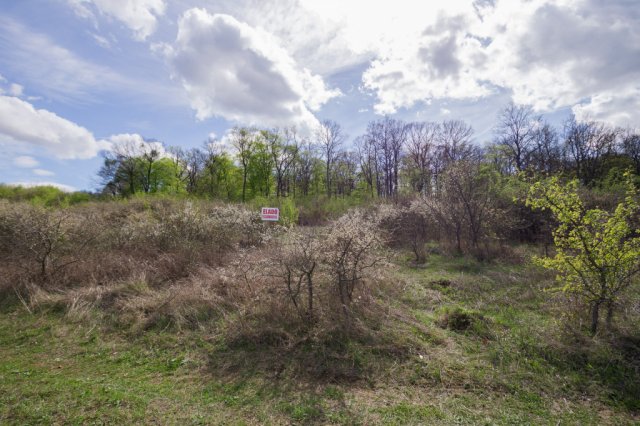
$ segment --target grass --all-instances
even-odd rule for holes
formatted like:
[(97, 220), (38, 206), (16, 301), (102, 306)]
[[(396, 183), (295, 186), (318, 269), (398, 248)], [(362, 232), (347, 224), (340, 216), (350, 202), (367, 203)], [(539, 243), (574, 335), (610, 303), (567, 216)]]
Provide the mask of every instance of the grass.
[[(409, 255), (399, 254), (390, 273), (399, 295), (389, 302), (388, 317), (374, 339), (363, 337), (347, 342), (337, 336), (333, 341), (303, 343), (286, 352), (276, 345), (246, 341), (227, 341), (214, 330), (153, 330), (136, 334), (102, 326), (98, 320), (73, 320), (60, 311), (27, 312), (18, 306), (4, 307), (0, 318), (0, 424), (93, 424), (97, 423), (220, 424), (544, 424), (640, 424), (640, 340), (621, 331), (617, 337), (571, 341), (559, 320), (562, 305), (542, 290), (550, 281), (550, 275), (528, 266), (479, 263), (465, 258), (447, 258), (432, 254), (425, 268), (409, 268)], [(462, 315), (464, 327), (449, 327), (444, 319)]]

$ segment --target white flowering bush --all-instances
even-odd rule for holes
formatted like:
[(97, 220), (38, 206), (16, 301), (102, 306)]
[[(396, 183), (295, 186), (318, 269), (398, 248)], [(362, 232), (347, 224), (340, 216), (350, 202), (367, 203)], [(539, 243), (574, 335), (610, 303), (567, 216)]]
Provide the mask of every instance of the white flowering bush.
[(353, 301), (354, 290), (363, 285), (367, 278), (375, 278), (378, 266), (384, 258), (380, 252), (384, 242), (378, 227), (378, 222), (375, 216), (365, 214), (362, 210), (352, 210), (332, 223), (322, 245), (322, 263), (328, 274), (331, 283), (334, 288), (340, 306), (347, 318), (350, 313), (350, 306)]

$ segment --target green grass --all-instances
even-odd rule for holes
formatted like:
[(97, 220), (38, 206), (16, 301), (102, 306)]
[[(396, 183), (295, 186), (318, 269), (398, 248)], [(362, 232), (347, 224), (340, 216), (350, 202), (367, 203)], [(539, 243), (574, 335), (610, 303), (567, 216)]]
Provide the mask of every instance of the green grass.
[[(18, 306), (6, 307), (0, 316), (0, 424), (309, 424), (576, 424), (640, 424), (640, 384), (638, 341), (629, 336), (623, 341), (590, 340), (569, 342), (558, 319), (563, 306), (542, 290), (550, 281), (549, 275), (527, 266), (484, 264), (467, 259), (431, 256), (425, 268), (411, 269), (404, 254), (395, 259), (394, 281), (402, 291), (389, 305), (396, 313), (384, 322), (377, 340), (367, 338), (300, 345), (296, 350), (284, 353), (281, 348), (245, 342), (227, 342), (217, 332), (156, 330), (134, 335), (90, 321), (73, 322), (61, 312), (28, 313)], [(461, 331), (443, 325), (443, 317), (454, 312), (468, 313), (480, 323)]]

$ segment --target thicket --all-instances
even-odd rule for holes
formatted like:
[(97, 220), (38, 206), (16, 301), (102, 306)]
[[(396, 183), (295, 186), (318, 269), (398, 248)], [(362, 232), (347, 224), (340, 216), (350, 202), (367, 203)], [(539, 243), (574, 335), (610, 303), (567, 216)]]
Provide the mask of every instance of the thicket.
[[(196, 327), (221, 316), (236, 331), (270, 326), (280, 336), (336, 327), (353, 329), (379, 307), (375, 291), (392, 291), (380, 269), (388, 249), (405, 248), (413, 253), (413, 266), (428, 264), (430, 252), (472, 257), (485, 262), (526, 260), (513, 247), (520, 243), (539, 244), (545, 257), (563, 254), (561, 217), (538, 204), (525, 202), (531, 183), (550, 175), (579, 182), (568, 186), (569, 193), (579, 187), (585, 210), (601, 210), (586, 232), (598, 241), (602, 226), (625, 198), (625, 170), (639, 173), (637, 132), (609, 127), (601, 123), (568, 120), (559, 132), (527, 108), (510, 105), (501, 112), (492, 143), (481, 148), (473, 142), (473, 129), (462, 121), (408, 123), (387, 118), (371, 122), (352, 150), (344, 149), (346, 138), (337, 122), (323, 122), (316, 134), (303, 138), (293, 129), (266, 129), (235, 128), (227, 137), (234, 150), (225, 152), (213, 141), (194, 149), (165, 148), (158, 142), (116, 145), (104, 158), (102, 201), (89, 201), (86, 194), (62, 195), (55, 190), (0, 187), (0, 198), (12, 200), (0, 203), (0, 253), (5, 261), (0, 265), (2, 292), (21, 300), (31, 309), (47, 300), (72, 306), (97, 306), (119, 320), (146, 327), (156, 324)], [(261, 223), (257, 211), (264, 206), (280, 207), (282, 220), (279, 225)], [(619, 229), (612, 244), (624, 244), (638, 234), (638, 217), (630, 219), (628, 228)], [(599, 298), (607, 305), (622, 302), (609, 293)], [(633, 286), (636, 278), (630, 276), (625, 287)], [(563, 264), (547, 265), (563, 272)], [(242, 205), (224, 203), (228, 201), (245, 201)]]
[(28, 310), (57, 309), (74, 319), (86, 319), (98, 314), (106, 324), (134, 332), (151, 328), (193, 328), (222, 327), (231, 339), (270, 335), (293, 341), (309, 334), (328, 336), (331, 330), (350, 333), (362, 328), (362, 319), (377, 308), (371, 293), (382, 280), (379, 266), (384, 260), (384, 238), (377, 213), (354, 210), (323, 228), (309, 229), (265, 223), (260, 220), (257, 210), (242, 206), (193, 200), (135, 199), (108, 203), (96, 202), (63, 208), (49, 209), (23, 202), (0, 202), (0, 288), (2, 303), (21, 302)]

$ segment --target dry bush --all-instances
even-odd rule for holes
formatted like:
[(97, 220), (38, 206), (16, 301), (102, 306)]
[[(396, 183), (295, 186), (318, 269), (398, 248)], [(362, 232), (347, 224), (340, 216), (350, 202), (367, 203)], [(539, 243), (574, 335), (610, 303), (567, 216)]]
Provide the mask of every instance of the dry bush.
[(273, 251), (272, 258), (272, 276), (284, 284), (284, 297), (291, 301), (300, 320), (313, 324), (317, 317), (316, 310), (318, 309), (317, 302), (321, 288), (320, 269), (321, 253), (322, 249), (320, 240), (316, 231), (301, 232), (297, 230), (291, 230), (286, 235), (277, 250)]
[(375, 317), (376, 301), (371, 291), (373, 283), (380, 279), (379, 268), (384, 258), (381, 251), (383, 243), (378, 227), (378, 218), (357, 210), (348, 213), (336, 221), (327, 229), (289, 230), (268, 250), (255, 250), (245, 254), (242, 258), (224, 268), (224, 279), (235, 284), (227, 296), (236, 302), (235, 309), (237, 321), (227, 329), (229, 338), (234, 341), (261, 341), (287, 345), (300, 339), (318, 341), (336, 333), (352, 333), (366, 322), (363, 317)]
[(422, 199), (418, 198), (407, 202), (407, 205), (399, 206), (393, 206), (387, 205), (378, 209), (378, 214), (381, 228), (388, 233), (391, 244), (396, 247), (405, 247), (410, 249), (413, 253), (415, 257), (414, 262), (419, 265), (426, 263), (427, 253), (426, 244), (430, 241), (438, 240), (439, 236), (438, 223), (432, 215), (431, 211)]
[(0, 251), (7, 262), (20, 269), (23, 273), (22, 277), (42, 284), (51, 286), (56, 282), (66, 282), (63, 276), (69, 266), (80, 261), (85, 248), (91, 244), (95, 236), (91, 229), (91, 217), (80, 215), (70, 210), (50, 210), (24, 203), (14, 204), (3, 203), (0, 207)]
[(384, 242), (379, 230), (379, 221), (377, 217), (368, 216), (361, 210), (352, 210), (331, 224), (329, 233), (325, 237), (322, 247), (322, 262), (331, 283), (335, 290), (334, 294), (347, 320), (350, 316), (351, 306), (354, 301), (354, 291), (359, 287), (363, 287), (368, 279), (374, 280), (376, 278), (377, 266), (384, 260), (384, 256), (380, 253)]
[(90, 203), (66, 209), (48, 210), (23, 203), (0, 203), (0, 253), (5, 261), (0, 263), (0, 290), (3, 296), (14, 295), (28, 303), (33, 292), (29, 290), (32, 283), (50, 290), (74, 287), (111, 286), (143, 275), (152, 288), (164, 287), (190, 276), (204, 265), (220, 266), (237, 250), (261, 245), (279, 232), (279, 227), (268, 227), (260, 221), (258, 214), (240, 206), (173, 200), (134, 200), (130, 201), (103, 203)]
[(142, 208), (135, 202), (120, 204), (125, 211), (124, 215), (117, 209), (105, 216), (105, 225), (111, 224), (112, 228), (105, 235), (104, 242), (112, 244), (113, 248), (139, 250), (149, 250), (165, 252), (179, 250), (187, 251), (196, 249), (222, 252), (242, 247), (262, 244), (268, 237), (269, 228), (261, 221), (258, 214), (240, 206), (232, 205), (214, 205), (204, 202), (163, 200), (148, 204), (147, 208)]
[(231, 342), (246, 339), (281, 345), (303, 340), (324, 341), (333, 335), (370, 329), (368, 318), (378, 318), (373, 283), (378, 282), (384, 241), (378, 226), (384, 214), (367, 214), (360, 210), (352, 211), (333, 222), (331, 227), (310, 232), (265, 226), (254, 213), (241, 207), (163, 200), (147, 202), (92, 203), (66, 210), (46, 211), (23, 205), (3, 205), (0, 211), (0, 226), (3, 232), (2, 253), (7, 254), (14, 250), (14, 257), (0, 268), (7, 271), (27, 261), (39, 273), (37, 259), (24, 241), (18, 241), (18, 232), (29, 226), (49, 231), (55, 244), (49, 253), (46, 268), (54, 268), (67, 263), (62, 269), (46, 269), (48, 279), (46, 287), (29, 275), (23, 276), (23, 304), (30, 310), (52, 310), (62, 312), (72, 321), (98, 320), (101, 324), (130, 330), (201, 328), (220, 330)]

